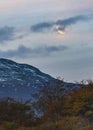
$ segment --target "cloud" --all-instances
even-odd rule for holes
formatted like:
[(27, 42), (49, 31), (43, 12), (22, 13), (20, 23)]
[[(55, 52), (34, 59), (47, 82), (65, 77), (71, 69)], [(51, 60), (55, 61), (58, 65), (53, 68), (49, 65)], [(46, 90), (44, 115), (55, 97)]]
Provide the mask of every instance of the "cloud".
[(53, 23), (43, 22), (44, 23), (40, 23), (32, 26), (31, 29), (33, 32), (42, 32), (46, 30), (51, 28), (53, 25)]
[(63, 45), (64, 46), (60, 45), (62, 46), (43, 46), (35, 48), (29, 48), (22, 45), (20, 46), (15, 50), (11, 50), (3, 51), (1, 49), (0, 53), (0, 57), (10, 58), (15, 57), (23, 58), (24, 57), (42, 57), (51, 55), (53, 53), (66, 50), (67, 48), (68, 50), (68, 47)]
[(52, 23), (48, 22), (45, 22), (36, 24), (31, 26), (31, 31), (34, 32), (43, 32), (47, 30), (48, 32), (51, 28), (52, 29), (55, 31), (65, 31), (67, 27), (72, 25), (77, 24), (75, 23), (82, 21), (80, 22), (84, 22), (90, 19), (91, 17), (90, 16), (82, 15), (77, 15), (79, 16), (70, 17), (66, 19), (60, 20), (55, 21), (57, 22), (50, 22)]
[[(80, 21), (86, 21), (90, 19), (91, 17), (92, 16), (81, 15), (79, 16), (71, 17), (66, 19), (60, 20), (55, 21), (57, 22), (45, 22), (36, 24), (31, 26), (31, 31), (36, 33), (43, 32), (55, 31), (63, 35), (66, 30), (68, 27), (69, 26), (73, 25)], [(23, 34), (20, 33), (15, 31), (15, 27), (3, 26), (5, 27), (1, 27), (0, 30), (0, 44), (5, 43), (10, 40), (21, 39), (29, 34), (29, 32), (26, 32)]]
[(58, 20), (56, 23), (56, 25), (60, 26), (60, 29), (64, 31), (68, 26), (75, 24), (80, 21), (84, 21), (87, 20), (85, 16), (78, 16), (74, 17), (71, 17), (67, 19), (62, 20)]
[(25, 4), (26, 6), (26, 0), (14, 0), (16, 1), (10, 0), (5, 1), (7, 0), (0, 0), (0, 11), (7, 11), (8, 12), (12, 10), (17, 10), (23, 7), (24, 7)]
[(15, 29), (14, 31), (14, 27), (10, 27), (7, 26), (0, 28), (0, 44), (4, 42), (9, 40), (13, 40)]

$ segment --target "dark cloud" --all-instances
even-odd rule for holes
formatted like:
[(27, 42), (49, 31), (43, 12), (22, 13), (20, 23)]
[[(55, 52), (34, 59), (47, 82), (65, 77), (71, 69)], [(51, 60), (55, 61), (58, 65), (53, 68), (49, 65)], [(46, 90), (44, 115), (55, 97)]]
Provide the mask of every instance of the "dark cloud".
[(53, 25), (53, 23), (43, 22), (45, 23), (40, 23), (32, 26), (31, 29), (33, 32), (42, 32), (48, 29), (50, 29)]
[(0, 43), (2, 43), (6, 41), (11, 40), (13, 39), (15, 30), (14, 27), (10, 27), (7, 26), (0, 28)]
[(88, 17), (84, 16), (85, 15), (82, 15), (78, 16), (72, 17), (62, 20), (58, 20), (56, 23), (56, 25), (58, 25), (60, 30), (65, 31), (66, 28), (71, 25), (75, 24), (80, 21), (84, 21), (88, 20)]
[(27, 57), (41, 57), (48, 56), (55, 52), (62, 51), (66, 50), (67, 49), (69, 48), (66, 46), (61, 46), (63, 45), (59, 46), (46, 46), (34, 48), (34, 49), (23, 46), (18, 46), (20, 47), (15, 50), (1, 51), (0, 52), (0, 57), (10, 58), (13, 57), (20, 57), (18, 58)]
[(91, 18), (85, 15), (77, 15), (79, 16), (70, 17), (66, 19), (61, 20), (57, 20), (56, 22), (49, 23), (51, 22), (47, 23), (49, 22), (45, 22), (41, 23), (31, 26), (31, 31), (34, 32), (42, 32), (46, 30), (50, 31), (48, 30), (54, 28), (54, 31), (57, 30), (55, 31), (60, 30), (65, 31), (65, 30), (67, 27), (77, 23), (77, 22), (82, 21), (86, 21), (90, 19)]
[(74, 24), (79, 21), (85, 20), (86, 18), (86, 17), (82, 15), (83, 16), (78, 16), (72, 17), (62, 20), (58, 20), (56, 23), (56, 24), (61, 25), (69, 25)]

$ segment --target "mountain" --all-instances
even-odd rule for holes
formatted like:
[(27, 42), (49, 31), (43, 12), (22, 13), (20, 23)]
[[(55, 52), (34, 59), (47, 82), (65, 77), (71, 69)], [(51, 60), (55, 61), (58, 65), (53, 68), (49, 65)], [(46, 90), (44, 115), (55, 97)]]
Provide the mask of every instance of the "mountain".
[[(0, 98), (7, 97), (12, 97), (18, 99), (29, 99), (31, 98), (31, 94), (32, 94), (37, 91), (38, 91), (41, 86), (45, 85), (45, 83), (51, 83), (55, 82), (56, 79), (47, 74), (46, 74), (42, 72), (38, 69), (30, 65), (24, 64), (20, 64), (8, 59), (5, 59), (1, 58), (0, 61)], [(69, 85), (70, 89), (72, 89), (77, 87), (77, 85), (70, 83), (64, 83), (65, 90), (66, 88), (67, 90)]]

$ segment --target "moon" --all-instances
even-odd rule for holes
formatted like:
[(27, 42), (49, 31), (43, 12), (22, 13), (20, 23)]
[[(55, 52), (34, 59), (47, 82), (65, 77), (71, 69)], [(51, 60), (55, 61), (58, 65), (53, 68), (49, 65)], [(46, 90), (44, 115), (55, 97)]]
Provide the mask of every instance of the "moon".
[(58, 30), (58, 33), (62, 35), (66, 34), (65, 33), (64, 31), (60, 30)]
[(65, 33), (65, 30), (64, 32), (58, 24), (56, 27), (57, 32), (62, 35), (66, 34)]

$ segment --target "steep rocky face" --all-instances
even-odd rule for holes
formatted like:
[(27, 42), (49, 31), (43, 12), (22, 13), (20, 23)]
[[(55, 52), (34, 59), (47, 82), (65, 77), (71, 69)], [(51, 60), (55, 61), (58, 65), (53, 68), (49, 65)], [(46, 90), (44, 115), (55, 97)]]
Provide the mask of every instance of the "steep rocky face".
[(38, 91), (39, 87), (40, 87), (46, 83), (47, 82), (51, 82), (55, 80), (55, 79), (50, 76), (50, 75), (43, 73), (38, 69), (32, 66), (25, 64), (19, 64), (13, 61), (6, 59), (0, 59), (0, 97), (9, 96), (16, 98), (20, 98), (25, 99), (31, 98), (31, 94), (35, 91)]

